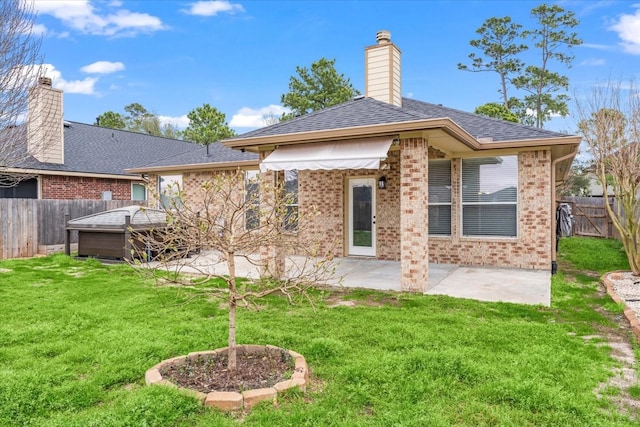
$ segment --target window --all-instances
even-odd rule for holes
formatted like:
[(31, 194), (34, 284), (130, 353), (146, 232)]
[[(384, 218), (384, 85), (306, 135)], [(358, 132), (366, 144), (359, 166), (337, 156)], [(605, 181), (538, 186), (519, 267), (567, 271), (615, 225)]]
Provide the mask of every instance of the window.
[(245, 200), (246, 204), (245, 213), (245, 226), (246, 230), (254, 230), (259, 227), (260, 217), (259, 213), (260, 211), (259, 184), (258, 175), (258, 171), (254, 170), (245, 171)]
[(180, 196), (182, 185), (182, 175), (165, 175), (158, 177), (158, 186), (160, 202), (159, 200), (160, 207), (167, 209), (182, 205), (181, 204)]
[(144, 201), (147, 199), (146, 194), (146, 188), (144, 184), (138, 183), (132, 183), (131, 196), (131, 200), (136, 201)]
[(429, 235), (434, 235), (451, 236), (451, 160), (430, 160), (428, 167), (428, 190), (429, 204), (428, 221)]
[(292, 232), (297, 231), (298, 227), (298, 170), (286, 170), (284, 173), (284, 180), (285, 202), (286, 209), (285, 216), (285, 230)]
[(517, 156), (462, 159), (462, 231), (464, 236), (488, 236), (515, 237), (517, 233), (517, 194), (518, 172), (518, 160)]
[(16, 181), (16, 177), (0, 175), (0, 184), (6, 183), (7, 186), (0, 185), (0, 198), (21, 198), (38, 199), (38, 178), (33, 178)]

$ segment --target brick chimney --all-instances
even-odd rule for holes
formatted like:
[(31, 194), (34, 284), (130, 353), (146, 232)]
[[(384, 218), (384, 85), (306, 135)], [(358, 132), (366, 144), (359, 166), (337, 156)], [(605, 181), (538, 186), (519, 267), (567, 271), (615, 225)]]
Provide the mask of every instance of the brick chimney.
[(27, 143), (29, 153), (41, 162), (47, 163), (64, 164), (63, 107), (63, 91), (53, 88), (51, 78), (45, 77), (39, 77), (37, 85), (29, 89), (29, 96), (27, 130)]
[(391, 33), (385, 29), (376, 33), (377, 44), (365, 48), (365, 96), (381, 101), (398, 106), (402, 106), (401, 81), (401, 52), (391, 41)]

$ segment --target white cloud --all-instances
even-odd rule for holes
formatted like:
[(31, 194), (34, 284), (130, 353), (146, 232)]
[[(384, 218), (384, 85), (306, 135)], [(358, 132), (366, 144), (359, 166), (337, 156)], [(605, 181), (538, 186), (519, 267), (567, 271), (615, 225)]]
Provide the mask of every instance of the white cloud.
[(45, 76), (50, 77), (53, 82), (53, 87), (60, 89), (69, 94), (79, 94), (92, 95), (96, 94), (95, 89), (95, 85), (98, 80), (96, 77), (88, 77), (82, 80), (73, 80), (69, 81), (64, 79), (60, 71), (50, 64), (45, 64)]
[(175, 126), (180, 129), (184, 129), (188, 126), (190, 121), (186, 115), (176, 117), (166, 116), (159, 115), (158, 118), (161, 124), (164, 125), (171, 124), (169, 125)]
[(99, 4), (113, 10), (107, 12), (103, 12), (97, 9), (87, 0), (35, 0), (34, 4), (38, 13), (50, 15), (58, 19), (66, 26), (86, 34), (112, 36), (131, 36), (143, 32), (147, 33), (161, 30), (166, 28), (159, 18), (145, 13), (132, 12), (125, 9), (115, 9), (121, 6), (121, 2), (101, 3)]
[(591, 58), (589, 59), (583, 60), (580, 64), (580, 65), (585, 66), (601, 66), (606, 64), (606, 60), (599, 58)]
[(243, 6), (237, 3), (232, 3), (225, 0), (215, 0), (211, 1), (200, 1), (190, 4), (190, 8), (184, 12), (191, 15), (206, 16), (213, 16), (223, 12), (233, 14), (237, 12), (244, 12)]
[(235, 128), (257, 128), (266, 126), (273, 118), (277, 119), (284, 113), (289, 113), (290, 109), (277, 105), (272, 104), (258, 109), (254, 109), (247, 107), (241, 108), (237, 113), (233, 115), (229, 125)]
[(31, 29), (31, 34), (38, 36), (42, 36), (46, 34), (47, 34), (48, 31), (45, 25), (41, 24), (34, 24)]
[(618, 21), (609, 27), (609, 30), (617, 32), (619, 37), (622, 41), (621, 44), (626, 52), (633, 54), (640, 54), (640, 9), (637, 9), (633, 15), (625, 14), (621, 15)]
[(125, 69), (125, 65), (121, 62), (98, 61), (91, 64), (84, 66), (80, 69), (83, 72), (91, 74), (107, 74), (117, 72)]

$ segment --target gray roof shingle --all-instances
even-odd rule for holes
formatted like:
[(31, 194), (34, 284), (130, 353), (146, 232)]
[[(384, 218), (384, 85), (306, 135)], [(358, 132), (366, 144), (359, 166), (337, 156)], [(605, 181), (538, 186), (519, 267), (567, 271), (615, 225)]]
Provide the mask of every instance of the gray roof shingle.
[(408, 98), (403, 98), (402, 108), (370, 98), (362, 97), (280, 123), (248, 132), (230, 140), (240, 140), (247, 138), (270, 136), (372, 125), (396, 123), (426, 119), (449, 118), (455, 122), (471, 135), (477, 138), (491, 137), (495, 141), (553, 138), (560, 137), (565, 137), (569, 135), (486, 117)]
[(223, 146), (219, 143), (213, 143), (210, 147), (209, 156), (206, 155), (206, 147), (195, 143), (122, 130), (113, 129), (66, 121), (64, 128), (64, 165), (43, 163), (30, 156), (24, 163), (15, 166), (46, 171), (61, 171), (98, 174), (135, 175), (126, 173), (125, 169), (138, 168), (151, 165), (156, 166), (201, 163), (213, 163), (257, 159), (255, 154), (241, 152)]

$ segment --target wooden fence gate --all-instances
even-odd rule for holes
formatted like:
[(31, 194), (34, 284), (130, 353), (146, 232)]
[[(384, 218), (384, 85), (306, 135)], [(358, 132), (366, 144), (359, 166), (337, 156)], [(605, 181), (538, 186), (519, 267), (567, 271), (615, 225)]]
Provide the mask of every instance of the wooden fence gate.
[(557, 202), (570, 204), (573, 217), (573, 235), (578, 236), (585, 236), (605, 238), (614, 237), (612, 224), (606, 210), (605, 203), (616, 203), (606, 198), (598, 197), (568, 197), (566, 196)]

